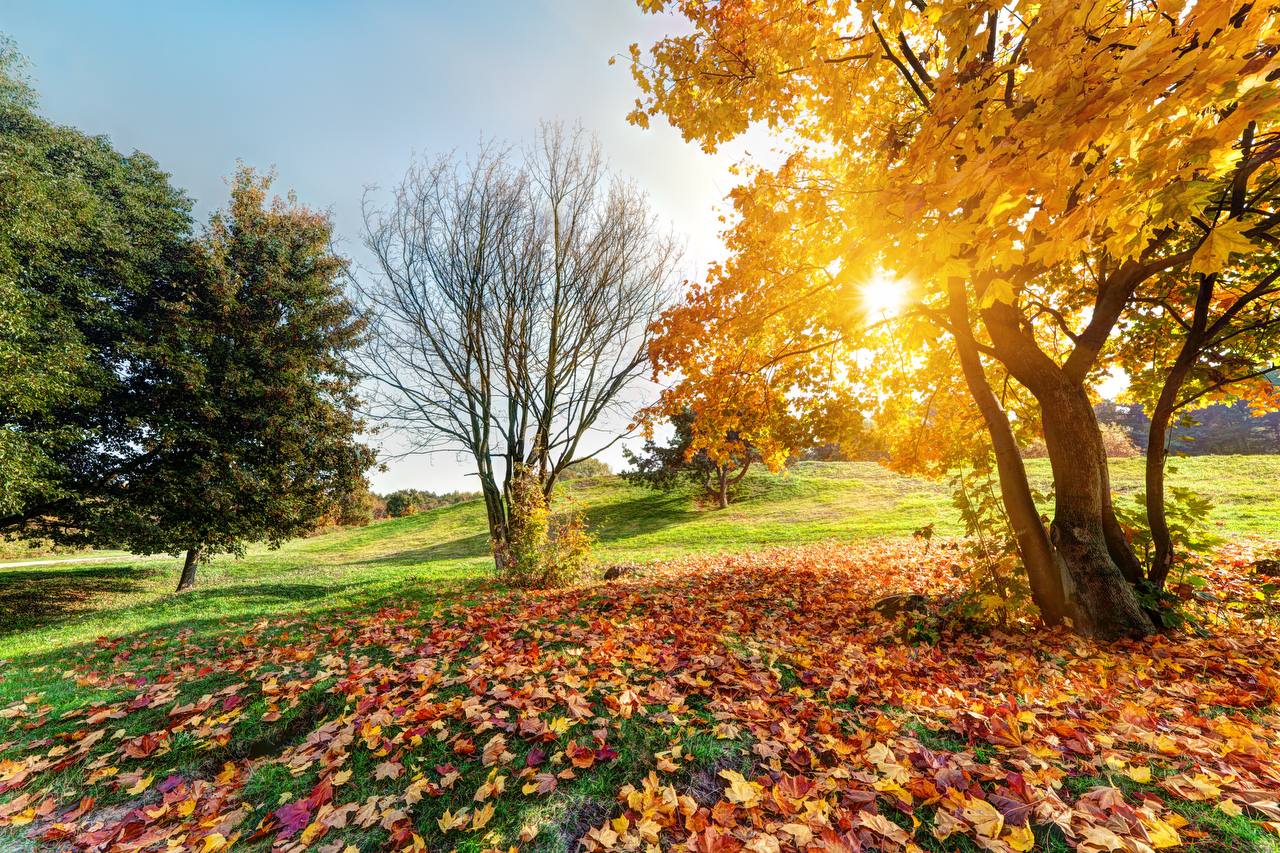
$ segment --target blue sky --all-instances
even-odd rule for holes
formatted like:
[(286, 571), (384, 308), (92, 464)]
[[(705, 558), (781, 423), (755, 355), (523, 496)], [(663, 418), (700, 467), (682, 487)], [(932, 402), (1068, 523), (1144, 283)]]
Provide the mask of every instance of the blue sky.
[[(631, 0), (432, 1), (228, 0), (202, 2), (138, 0), (6, 0), (0, 28), (32, 62), (31, 75), (47, 117), (107, 136), (122, 150), (140, 149), (152, 155), (195, 200), (201, 218), (223, 203), (236, 160), (278, 171), (278, 190), (294, 189), (303, 203), (332, 210), (342, 250), (360, 262), (360, 199), (367, 185), (392, 186), (414, 156), (469, 150), (487, 136), (522, 142), (543, 118), (578, 121), (599, 136), (614, 168), (647, 189), (657, 210), (687, 241), (684, 275), (693, 277), (719, 254), (717, 214), (733, 181), (727, 166), (751, 153), (742, 145), (709, 157), (665, 125), (646, 131), (627, 125), (624, 115), (636, 96), (625, 59), (609, 67), (610, 55), (623, 55), (632, 41), (646, 46), (679, 22), (642, 15)], [(373, 479), (378, 490), (409, 486), (438, 490), (469, 487), (468, 466), (451, 454), (395, 461)]]

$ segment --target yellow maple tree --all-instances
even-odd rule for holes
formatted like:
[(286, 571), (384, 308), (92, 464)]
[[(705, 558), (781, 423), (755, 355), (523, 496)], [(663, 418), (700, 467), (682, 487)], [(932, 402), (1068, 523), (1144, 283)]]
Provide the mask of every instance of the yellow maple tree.
[[(1145, 635), (1155, 626), (1138, 596), (1147, 580), (1113, 510), (1107, 465), (1090, 393), (1102, 371), (1112, 364), (1116, 331), (1146, 284), (1178, 270), (1207, 275), (1268, 249), (1277, 223), (1276, 158), (1280, 156), (1277, 19), (1269, 5), (1225, 0), (962, 2), (958, 0), (871, 0), (797, 4), (794, 0), (640, 0), (646, 11), (678, 13), (693, 26), (644, 50), (631, 46), (632, 71), (641, 93), (630, 118), (641, 126), (660, 115), (709, 150), (759, 124), (770, 126), (788, 154), (781, 168), (755, 171), (731, 196), (736, 216), (726, 237), (731, 258), (663, 321), (664, 340), (654, 349), (658, 368), (682, 372), (709, 351), (734, 352), (734, 363), (814, 362), (836, 350), (858, 374), (847, 379), (873, 409), (888, 399), (924, 409), (937, 386), (964, 387), (972, 421), (981, 423), (994, 452), (1004, 505), (1037, 604), (1048, 623), (1069, 619), (1083, 632), (1105, 638)], [(1042, 431), (1055, 479), (1053, 519), (1043, 526), (1018, 452), (1018, 433)], [(859, 288), (885, 272), (910, 284), (909, 303), (886, 329), (857, 310)], [(711, 371), (676, 393), (715, 399), (727, 373)], [(799, 378), (784, 394), (809, 400), (823, 391), (801, 368), (787, 368)]]

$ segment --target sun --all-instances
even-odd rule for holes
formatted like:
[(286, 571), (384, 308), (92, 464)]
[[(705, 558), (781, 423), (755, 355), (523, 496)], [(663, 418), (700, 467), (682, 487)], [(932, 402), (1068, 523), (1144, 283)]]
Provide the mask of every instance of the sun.
[(885, 274), (877, 274), (860, 288), (862, 306), (869, 319), (889, 318), (900, 312), (906, 302), (906, 283)]

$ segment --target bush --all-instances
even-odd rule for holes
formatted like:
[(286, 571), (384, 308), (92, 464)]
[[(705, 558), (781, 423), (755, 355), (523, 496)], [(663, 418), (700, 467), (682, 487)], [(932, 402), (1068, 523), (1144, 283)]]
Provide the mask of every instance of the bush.
[(1108, 458), (1129, 458), (1139, 456), (1141, 452), (1132, 439), (1128, 431), (1122, 425), (1111, 423), (1102, 423), (1100, 426), (1104, 448)]
[(586, 529), (585, 518), (577, 508), (573, 507), (552, 518), (539, 478), (525, 466), (519, 466), (512, 478), (510, 489), (511, 513), (506, 542), (495, 545), (500, 578), (511, 585), (524, 588), (542, 588), (564, 586), (572, 583), (582, 576), (588, 563), (592, 541)]
[(472, 492), (451, 492), (438, 494), (433, 492), (410, 488), (397, 490), (382, 497), (385, 508), (385, 515), (394, 518), (398, 518), (412, 515), (441, 507), (449, 506), (478, 498), (480, 493)]
[(566, 481), (572, 480), (587, 479), (612, 476), (613, 472), (609, 465), (604, 461), (594, 458), (586, 458), (569, 466), (560, 473), (559, 478)]

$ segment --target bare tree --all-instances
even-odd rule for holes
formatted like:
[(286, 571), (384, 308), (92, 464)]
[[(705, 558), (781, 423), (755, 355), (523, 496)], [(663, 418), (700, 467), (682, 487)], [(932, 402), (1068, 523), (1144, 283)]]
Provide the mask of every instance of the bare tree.
[(374, 273), (360, 284), (362, 297), (373, 318), (373, 334), (361, 360), (382, 419), (408, 436), (411, 451), (461, 450), (474, 459), (495, 544), (504, 545), (511, 520), (510, 481), (517, 465), (526, 465), (537, 474), (547, 497), (565, 468), (600, 453), (623, 436), (599, 434), (611, 415), (627, 414), (623, 394), (645, 370), (649, 328), (666, 301), (678, 252), (672, 236), (662, 233), (643, 193), (609, 173), (596, 141), (579, 130), (543, 124), (534, 146), (518, 159), (490, 145), (463, 163), (449, 157), (412, 165), (387, 209), (365, 205), (366, 243), (376, 260)]

